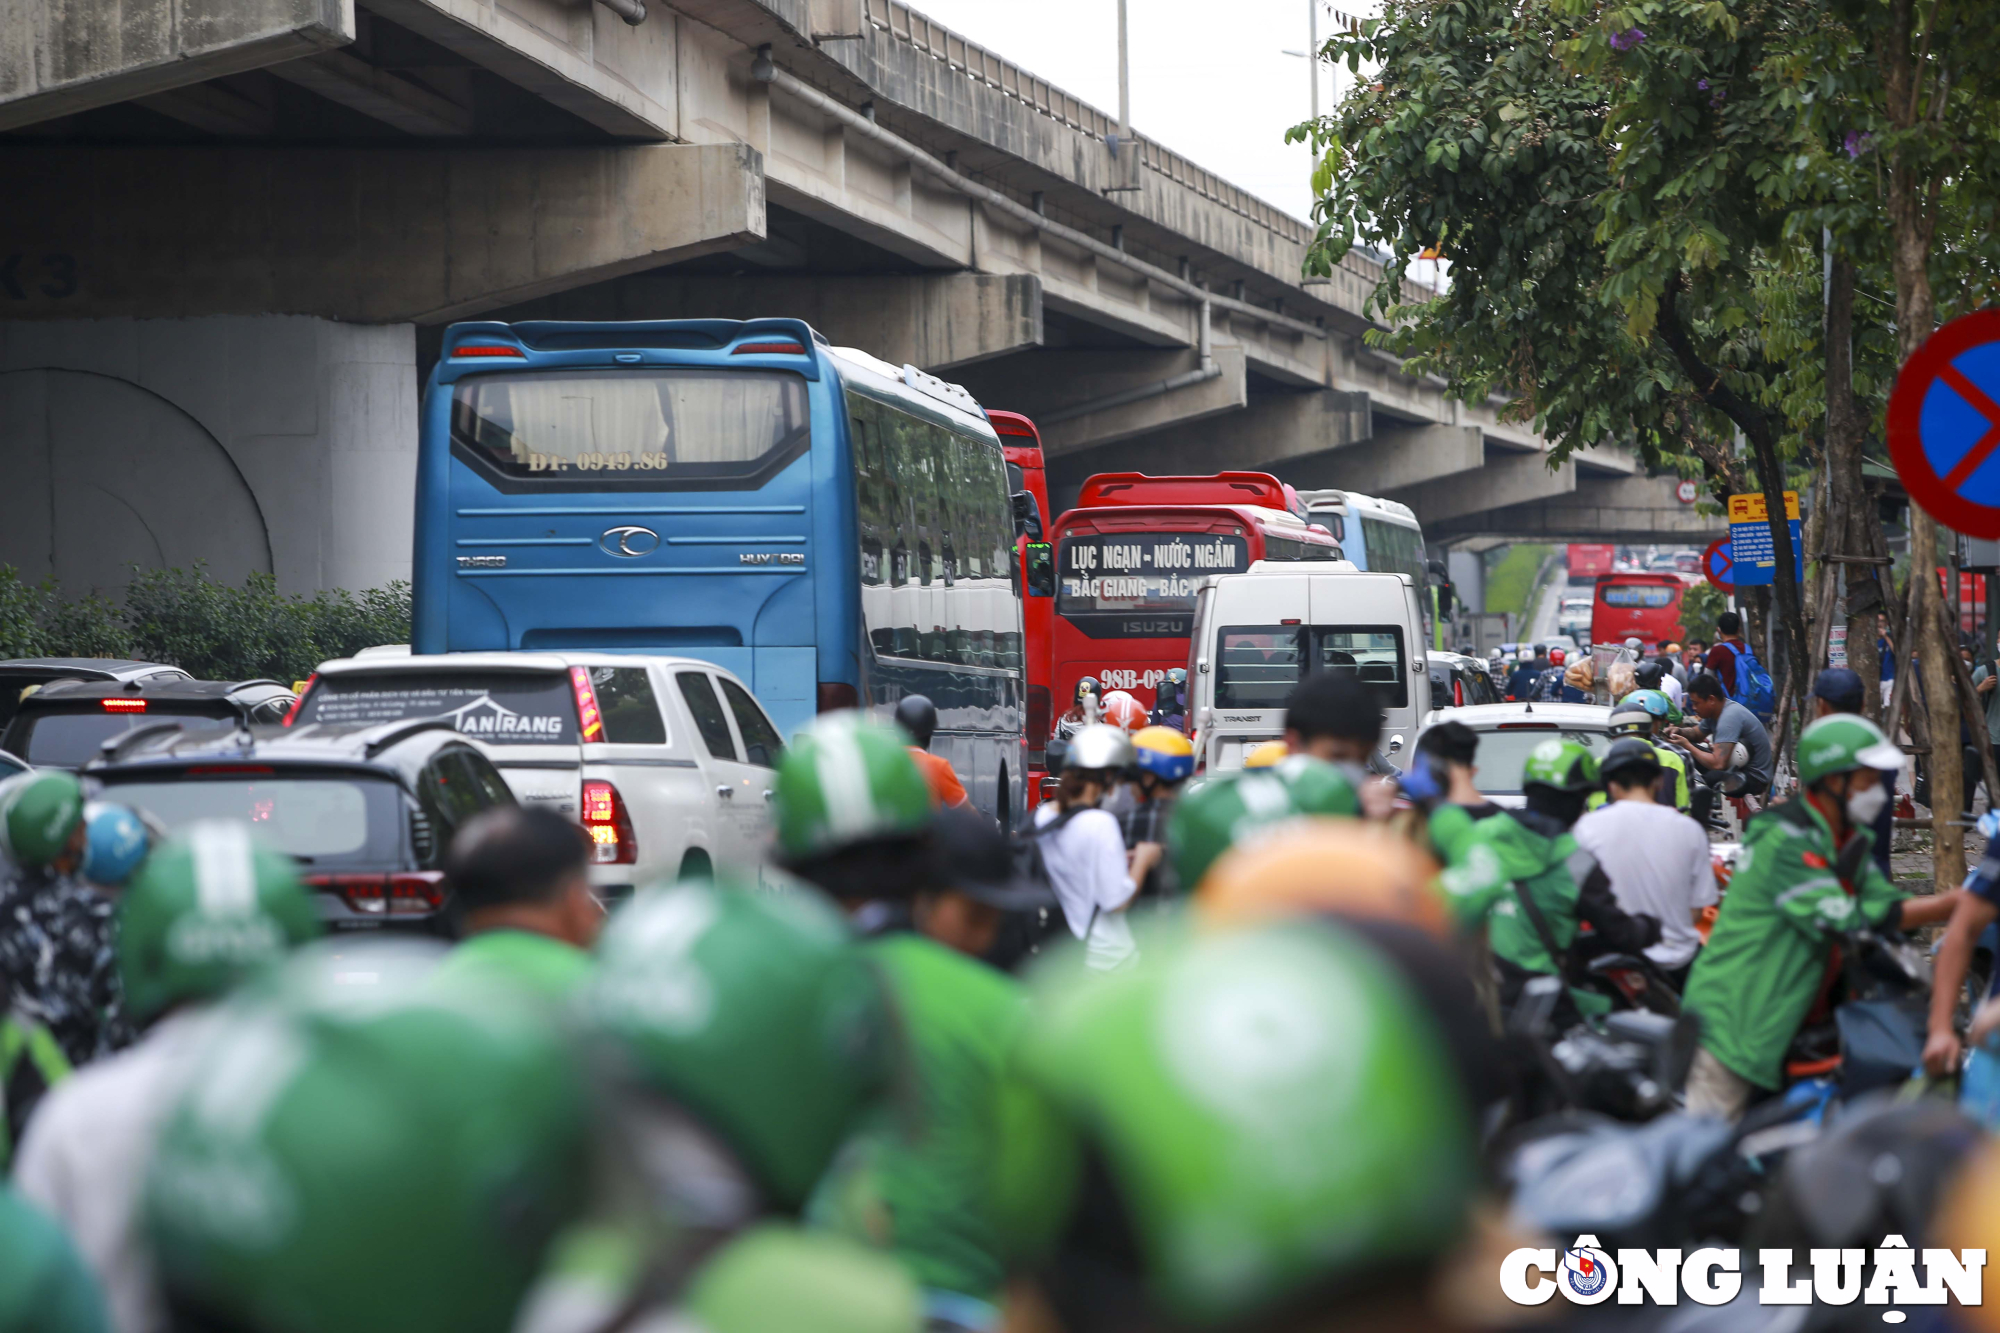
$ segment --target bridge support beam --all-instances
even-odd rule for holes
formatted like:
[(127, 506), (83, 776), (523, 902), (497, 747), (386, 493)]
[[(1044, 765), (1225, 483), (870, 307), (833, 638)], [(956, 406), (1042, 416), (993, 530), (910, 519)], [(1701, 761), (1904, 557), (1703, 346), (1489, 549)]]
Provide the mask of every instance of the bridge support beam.
[(1342, 455), (1353, 452), (1353, 442), (1367, 438), (1370, 421), (1366, 394), (1324, 390), (1305, 394), (1272, 394), (1251, 396), (1245, 409), (1181, 423), (1118, 443), (1089, 450), (1079, 460), (1093, 471), (1142, 471), (1157, 475), (1212, 473), (1224, 469), (1268, 470), (1281, 473), (1300, 458), (1335, 451)]
[(1574, 492), (1577, 486), (1577, 464), (1570, 460), (1551, 470), (1544, 454), (1538, 453), (1514, 454), (1485, 461), (1477, 470), (1396, 490), (1392, 497), (1411, 506), (1430, 537), (1433, 526), (1489, 511)]
[(760, 155), (744, 144), (553, 149), (19, 148), (8, 150), (10, 186), (0, 200), (0, 310), (15, 318), (179, 317), (224, 314), (306, 314), (362, 323), (441, 322), (646, 268), (750, 243), (764, 236), (764, 180)]
[(1482, 468), (1484, 461), (1482, 433), (1478, 426), (1439, 426), (1381, 429), (1362, 443), (1296, 460), (1276, 470), (1281, 478), (1302, 489), (1336, 487), (1373, 495), (1396, 491)]
[(1497, 537), (1511, 540), (1534, 541), (1569, 539), (1642, 543), (1669, 541), (1701, 542), (1725, 532), (1725, 521), (1719, 516), (1705, 516), (1674, 498), (1675, 478), (1585, 476), (1579, 477), (1572, 492), (1543, 499), (1471, 512), (1439, 520), (1434, 539), (1451, 540), (1466, 537)]
[(1207, 367), (1196, 351), (1108, 350), (1047, 350), (1010, 358), (963, 377), (967, 386), (983, 404), (1024, 413), (1037, 422), (1049, 460), (1245, 408), (1248, 401), (1245, 351), (1239, 344), (1214, 345)]
[(784, 314), (804, 319), (836, 344), (859, 347), (890, 362), (939, 372), (1005, 354), (1039, 348), (1043, 338), (1041, 283), (1032, 275), (815, 276), (808, 274), (698, 275), (661, 272), (635, 274), (510, 308), (497, 317), (512, 319), (624, 320)]

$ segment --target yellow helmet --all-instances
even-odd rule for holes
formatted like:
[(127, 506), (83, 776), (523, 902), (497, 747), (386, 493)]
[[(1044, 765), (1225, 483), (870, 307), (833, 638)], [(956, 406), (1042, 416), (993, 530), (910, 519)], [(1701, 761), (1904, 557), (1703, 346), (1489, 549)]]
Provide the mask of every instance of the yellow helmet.
[(1289, 748), (1283, 740), (1271, 740), (1261, 744), (1248, 751), (1244, 758), (1244, 768), (1256, 769), (1274, 766), (1289, 756)]

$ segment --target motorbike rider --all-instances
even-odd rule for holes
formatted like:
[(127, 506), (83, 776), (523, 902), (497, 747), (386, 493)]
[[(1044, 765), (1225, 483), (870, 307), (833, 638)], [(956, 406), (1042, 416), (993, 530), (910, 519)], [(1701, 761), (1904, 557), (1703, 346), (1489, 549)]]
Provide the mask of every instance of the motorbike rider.
[(1386, 819), (1394, 807), (1395, 789), (1386, 776), (1394, 772), (1378, 753), (1384, 717), (1378, 698), (1351, 670), (1315, 670), (1294, 688), (1287, 700), (1284, 739), (1293, 755), (1304, 754), (1337, 766), (1345, 775), (1361, 801), (1363, 813), (1369, 818)]
[(937, 723), (937, 711), (932, 701), (925, 695), (911, 694), (902, 697), (895, 706), (894, 721), (911, 735), (909, 751), (932, 793), (934, 804), (940, 808), (970, 805), (969, 796), (948, 759), (930, 752)]
[(1103, 687), (1097, 678), (1087, 675), (1079, 678), (1074, 692), (1072, 705), (1058, 721), (1055, 738), (1066, 740), (1082, 727), (1099, 721), (1102, 714)]
[(1652, 751), (1661, 772), (1653, 798), (1661, 805), (1687, 813), (1691, 807), (1686, 761), (1675, 747), (1655, 739), (1666, 720), (1668, 704), (1663, 693), (1650, 690), (1635, 691), (1612, 709), (1607, 732), (1613, 739), (1634, 738), (1644, 741)]
[(1743, 852), (1709, 937), (1690, 974), (1683, 1005), (1702, 1019), (1702, 1033), (1686, 1087), (1688, 1111), (1736, 1119), (1759, 1090), (1779, 1089), (1785, 1055), (1820, 990), (1828, 969), (1829, 947), (1841, 934), (1861, 928), (1905, 929), (1946, 919), (1962, 892), (1907, 899), (1870, 859), (1871, 824), (1904, 757), (1874, 724), (1857, 715), (1833, 715), (1812, 722), (1801, 735), (1796, 756), (1800, 795), (1755, 816), (1746, 830)]
[[(1146, 726), (1132, 736), (1135, 759), (1128, 780), (1101, 807), (1118, 818), (1133, 865), (1140, 897), (1160, 898), (1166, 889), (1164, 851), (1166, 833), (1178, 793), (1193, 772), (1194, 756), (1191, 743), (1184, 733), (1163, 726)], [(1137, 867), (1142, 855), (1149, 865), (1145, 875), (1138, 874)]]
[(126, 1014), (143, 1034), (134, 1045), (85, 1066), (48, 1093), (21, 1144), (14, 1178), (23, 1195), (62, 1222), (100, 1282), (118, 1330), (159, 1328), (164, 1318), (139, 1217), (139, 1192), (155, 1138), (209, 1024), (214, 1000), (322, 931), (318, 914), (289, 856), (253, 846), (247, 824), (208, 820), (191, 825), (149, 857), (118, 903), (117, 950)]
[(523, 985), (539, 996), (560, 1002), (591, 972), (589, 951), (603, 924), (604, 910), (589, 884), (590, 836), (572, 820), (543, 807), (499, 806), (473, 817), (455, 836), (445, 858), (445, 881), (463, 940), (453, 951), (446, 968), (487, 971), (505, 983)]
[(1702, 943), (1693, 925), (1703, 909), (1716, 903), (1718, 894), (1706, 831), (1657, 798), (1664, 776), (1656, 749), (1640, 736), (1627, 735), (1614, 742), (1599, 765), (1611, 802), (1582, 816), (1573, 830), (1579, 846), (1596, 857), (1608, 877), (1615, 897), (1628, 913), (1645, 913), (1661, 922), (1661, 939), (1644, 951), (1677, 992), (1684, 984), (1686, 971)]
[(144, 862), (152, 849), (156, 832), (141, 815), (124, 805), (102, 801), (88, 801), (84, 807), (85, 845), (78, 867), (78, 876), (101, 891), (114, 894), (123, 889)]
[(1435, 1329), (1452, 1325), (1435, 1311), (1436, 1284), (1469, 1229), (1476, 1177), (1473, 1118), (1437, 1009), (1422, 994), (1423, 967), (1449, 972), (1453, 964), (1434, 945), (1414, 975), (1349, 927), (1311, 918), (1180, 934), (1162, 948), (1161, 962), (1082, 987), (1049, 977), (1010, 1084), (1011, 1125), (995, 1168), (995, 1196), (1019, 1255), (1021, 1303), (1052, 1333), (1155, 1333), (1221, 1325), (1242, 1333), (1313, 1333), (1344, 1328)]
[(1131, 740), (1121, 728), (1099, 723), (1079, 729), (1072, 738), (1055, 794), (1036, 807), (1032, 836), (1049, 883), (1059, 899), (1069, 932), (1085, 944), (1087, 966), (1106, 971), (1136, 960), (1137, 952), (1126, 913), (1142, 881), (1163, 855), (1157, 844), (1142, 844), (1128, 855), (1122, 830), (1115, 816), (1100, 807), (1137, 756)]
[(1508, 701), (1527, 701), (1531, 698), (1540, 675), (1549, 665), (1543, 654), (1543, 645), (1536, 644), (1530, 649), (1524, 649), (1518, 654), (1515, 665), (1507, 676), (1505, 694)]
[(1149, 719), (1151, 725), (1168, 727), (1185, 733), (1188, 729), (1186, 714), (1187, 707), (1186, 692), (1187, 673), (1185, 668), (1175, 667), (1166, 671), (1166, 678), (1156, 691), (1156, 704)]
[(1233, 847), (1250, 843), (1270, 828), (1302, 816), (1360, 817), (1361, 803), (1351, 781), (1340, 768), (1307, 755), (1295, 754), (1272, 766), (1226, 773), (1203, 782), (1178, 802), (1169, 825), (1167, 847), (1180, 893), (1197, 893), (1211, 867)]
[(1490, 945), (1499, 974), (1501, 1003), (1511, 1005), (1532, 976), (1555, 975), (1564, 978), (1576, 1013), (1603, 1013), (1611, 1005), (1607, 997), (1582, 987), (1582, 961), (1574, 947), (1580, 922), (1590, 922), (1598, 949), (1634, 953), (1660, 940), (1660, 923), (1650, 916), (1629, 914), (1619, 906), (1606, 875), (1593, 856), (1579, 847), (1571, 830), (1601, 783), (1597, 762), (1584, 745), (1552, 737), (1534, 748), (1523, 768), (1524, 808), (1478, 822), (1467, 840), (1462, 858), (1439, 878), (1463, 923), (1488, 923)]
[(1474, 824), (1501, 813), (1501, 809), (1478, 790), (1475, 782), (1478, 733), (1461, 722), (1446, 720), (1429, 727), (1418, 739), (1415, 753), (1441, 777), (1442, 798), (1429, 808), (1426, 827), (1433, 845), (1447, 865), (1457, 860)]

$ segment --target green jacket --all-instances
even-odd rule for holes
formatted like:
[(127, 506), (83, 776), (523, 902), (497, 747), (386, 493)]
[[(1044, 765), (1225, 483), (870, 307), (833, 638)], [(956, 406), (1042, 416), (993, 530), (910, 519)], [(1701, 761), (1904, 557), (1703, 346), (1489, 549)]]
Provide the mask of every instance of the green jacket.
[[(1448, 866), (1460, 863), (1469, 844), (1472, 831), (1484, 820), (1476, 816), (1470, 808), (1453, 802), (1441, 802), (1432, 809), (1427, 818), (1427, 828), (1433, 846), (1442, 862)], [(1495, 806), (1480, 807), (1489, 820)]]
[[(1864, 853), (1854, 882), (1845, 886), (1835, 873), (1836, 850), (1830, 828), (1810, 802), (1800, 797), (1777, 806), (1754, 818), (1707, 944), (1694, 962), (1683, 1004), (1703, 1020), (1702, 1045), (1727, 1068), (1768, 1090), (1781, 1087), (1783, 1057), (1825, 980), (1830, 944), (1838, 933), (1897, 920), (1903, 896)], [(1864, 840), (1863, 851), (1872, 846), (1872, 833), (1862, 828), (1851, 836)]]
[(107, 1333), (110, 1326), (96, 1280), (77, 1255), (64, 1230), (4, 1184), (0, 1182), (0, 1333)]
[(1468, 926), (1488, 923), (1490, 948), (1495, 956), (1529, 972), (1556, 974), (1561, 969), (1545, 948), (1531, 920), (1523, 912), (1513, 885), (1522, 884), (1539, 908), (1559, 949), (1567, 949), (1577, 934), (1579, 886), (1576, 871), (1587, 872), (1596, 862), (1579, 848), (1567, 830), (1554, 837), (1535, 831), (1509, 812), (1476, 822), (1465, 836), (1460, 862), (1447, 871), (1441, 880), (1461, 920)]
[(450, 973), (491, 978), (504, 985), (518, 985), (549, 1001), (564, 1001), (590, 974), (593, 965), (590, 955), (566, 942), (525, 930), (501, 929), (476, 934), (454, 948), (441, 966)]
[(902, 1027), (908, 1060), (905, 1097), (845, 1148), (808, 1212), (814, 1220), (897, 1253), (922, 1287), (991, 1299), (1005, 1276), (1000, 1243), (988, 1205), (991, 1164), (999, 1139), (995, 1090), (1024, 1016), (1024, 998), (1018, 982), (982, 963), (915, 934), (897, 933), (865, 945), (883, 971)]

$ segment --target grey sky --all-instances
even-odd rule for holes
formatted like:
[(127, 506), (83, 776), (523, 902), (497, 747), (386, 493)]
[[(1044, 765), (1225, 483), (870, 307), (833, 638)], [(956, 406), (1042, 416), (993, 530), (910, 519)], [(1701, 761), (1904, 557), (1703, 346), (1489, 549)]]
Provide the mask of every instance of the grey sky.
[[(1307, 46), (1307, 0), (1234, 0), (1226, 6), (1198, 0), (1129, 0), (1133, 129), (1301, 219), (1310, 216), (1309, 156), (1304, 147), (1284, 144), (1284, 130), (1308, 116), (1310, 91), (1305, 61), (1282, 52)], [(1116, 0), (911, 0), (918, 11), (1115, 116), (1117, 108)], [(1320, 66), (1322, 107), (1330, 103), (1333, 73)], [(1368, 0), (1348, 0), (1340, 7), (1351, 12), (1374, 12)], [(1323, 38), (1331, 22), (1322, 18)]]

